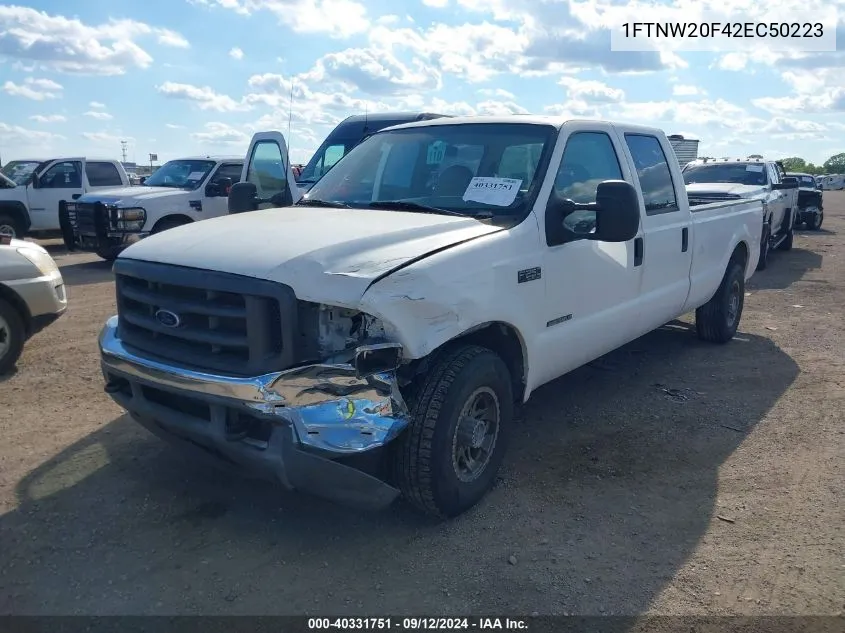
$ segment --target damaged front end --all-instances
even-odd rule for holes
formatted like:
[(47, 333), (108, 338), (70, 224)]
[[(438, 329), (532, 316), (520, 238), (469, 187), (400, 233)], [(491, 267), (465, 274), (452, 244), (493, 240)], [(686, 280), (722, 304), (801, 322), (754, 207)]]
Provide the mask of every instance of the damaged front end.
[(400, 492), (387, 481), (383, 447), (397, 437), (408, 424), (408, 410), (400, 392), (397, 374), (402, 358), (402, 347), (385, 339), (387, 332), (378, 320), (356, 311), (311, 304), (313, 320), (309, 318), (309, 351), (322, 360), (252, 377), (238, 377), (192, 370), (139, 352), (120, 338), (118, 317), (111, 317), (102, 330), (99, 341), (106, 392), (149, 430), (173, 442), (190, 444), (262, 476), (280, 481), (284, 486), (345, 503), (378, 508), (391, 503)]

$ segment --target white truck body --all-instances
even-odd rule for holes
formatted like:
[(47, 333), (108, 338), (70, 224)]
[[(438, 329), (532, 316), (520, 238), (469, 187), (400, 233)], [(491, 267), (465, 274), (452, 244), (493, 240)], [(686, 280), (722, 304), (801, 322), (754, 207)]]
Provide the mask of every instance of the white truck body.
[[(0, 232), (19, 237), (32, 233), (60, 230), (59, 207), (60, 202), (74, 200), (86, 193), (106, 190), (130, 185), (129, 177), (118, 160), (72, 157), (68, 158), (26, 159), (11, 161), (1, 169), (6, 178), (0, 181)], [(16, 185), (10, 186), (9, 179)]]
[[(513, 402), (525, 402), (538, 387), (696, 308), (700, 337), (724, 343), (733, 336), (741, 313), (744, 283), (754, 272), (763, 217), (761, 200), (722, 201), (690, 208), (679, 168), (666, 135), (656, 129), (605, 122), (522, 116), (454, 118), (400, 126), (372, 135), (328, 172), (295, 207), (255, 210), (167, 232), (131, 246), (114, 263), (120, 305), (128, 306), (105, 324), (99, 343), (108, 393), (148, 428), (189, 437), (290, 486), (331, 498), (383, 506), (401, 492), (424, 511), (451, 517), (475, 503), (488, 487), (479, 483), (458, 493), (444, 450), (453, 432), (469, 445), (460, 468), (468, 467), (470, 451), (500, 450), (476, 414), (458, 414), (448, 396), (493, 372), (507, 377), (479, 387), (471, 394), (494, 393), (501, 424), (506, 426)], [(259, 416), (274, 429), (257, 450), (225, 440), (223, 404)], [(261, 353), (258, 330), (264, 327), (254, 298), (200, 306), (191, 297), (220, 296), (220, 292), (267, 298), (283, 332), (273, 358)], [(144, 399), (142, 385), (212, 406), (208, 426)], [(403, 472), (397, 481), (343, 460), (377, 454), (383, 449)], [(238, 315), (245, 320), (245, 339), (221, 333), (212, 319), (198, 328), (193, 313)], [(256, 206), (279, 191), (257, 189), (248, 177), (230, 193), (230, 210), (245, 200)], [(277, 143), (280, 156), (287, 156), (281, 133), (262, 133), (261, 140)], [(236, 362), (224, 352), (235, 344), (254, 350)], [(537, 162), (524, 171), (525, 149), (538, 145)], [(434, 197), (394, 198), (411, 187)], [(251, 446), (258, 442), (255, 432), (244, 431)], [(470, 156), (462, 166), (447, 157)], [(424, 459), (417, 451), (423, 444), (430, 447)], [(476, 138), (480, 151), (467, 151)], [(614, 207), (617, 194), (628, 202)], [(159, 306), (153, 317), (145, 305)]]
[[(159, 167), (142, 185), (86, 194), (67, 206), (67, 220), (63, 230), (68, 247), (75, 250), (87, 250), (96, 252), (105, 259), (113, 259), (125, 247), (152, 234), (178, 226), (227, 214), (228, 187), (239, 180), (245, 159), (235, 156), (198, 156), (172, 160)], [(221, 185), (222, 179), (227, 179), (225, 185)]]
[(685, 166), (683, 174), (689, 199), (704, 202), (720, 200), (757, 199), (763, 201), (765, 212), (761, 238), (761, 253), (757, 270), (766, 268), (769, 250), (774, 248), (791, 249), (794, 227), (798, 213), (798, 194), (799, 184), (795, 178), (788, 179), (782, 164), (777, 161), (746, 159), (708, 159), (693, 161)]

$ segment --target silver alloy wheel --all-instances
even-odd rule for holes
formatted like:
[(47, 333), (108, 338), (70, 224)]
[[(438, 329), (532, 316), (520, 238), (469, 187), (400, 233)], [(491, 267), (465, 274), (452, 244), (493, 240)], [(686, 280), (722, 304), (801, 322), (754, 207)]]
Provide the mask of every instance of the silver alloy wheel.
[(467, 399), (461, 411), (452, 444), (452, 458), (453, 468), (459, 480), (468, 483), (477, 479), (484, 471), (489, 463), (494, 451), (499, 432), (500, 408), (498, 397), (493, 389), (485, 385), (475, 390)]
[(0, 235), (7, 235), (13, 238), (17, 238), (15, 227), (9, 224), (0, 224)]
[(12, 334), (11, 329), (7, 321), (0, 314), (0, 359), (4, 358), (10, 347), (10, 343)]

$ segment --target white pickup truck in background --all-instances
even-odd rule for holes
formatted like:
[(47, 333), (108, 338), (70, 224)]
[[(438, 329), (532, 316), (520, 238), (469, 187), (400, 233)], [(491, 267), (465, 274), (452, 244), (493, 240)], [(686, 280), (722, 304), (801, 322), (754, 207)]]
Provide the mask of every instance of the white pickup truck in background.
[(66, 245), (71, 250), (93, 251), (105, 260), (113, 260), (126, 246), (147, 236), (182, 225), (227, 214), (227, 198), (230, 186), (240, 179), (244, 161), (244, 157), (230, 156), (203, 156), (171, 160), (160, 167), (140, 185), (100, 192), (93, 192), (67, 204), (63, 212), (62, 229)]
[[(761, 200), (722, 201), (689, 207), (681, 172), (667, 137), (658, 129), (593, 121), (567, 121), (548, 117), (512, 116), (439, 119), (395, 127), (372, 134), (343, 158), (293, 207), (253, 210), (272, 199), (294, 199), (289, 166), (272, 178), (252, 167), (260, 151), (252, 151), (244, 182), (234, 185), (228, 199), (232, 215), (150, 237), (127, 248), (115, 261), (118, 314), (107, 321), (98, 339), (106, 392), (149, 430), (178, 444), (202, 449), (290, 487), (338, 500), (376, 507), (392, 502), (400, 493), (423, 512), (454, 517), (478, 502), (492, 486), (505, 453), (513, 412), (536, 388), (694, 309), (698, 337), (722, 344), (734, 337), (743, 311), (745, 282), (755, 271), (763, 220)], [(261, 157), (288, 156), (281, 133), (262, 133)]]
[(718, 200), (758, 199), (764, 202), (765, 214), (760, 243), (760, 254), (756, 270), (762, 270), (767, 267), (770, 250), (776, 248), (786, 251), (792, 248), (795, 224), (798, 214), (798, 195), (799, 183), (797, 178), (787, 176), (782, 164), (777, 161), (746, 159), (702, 159), (687, 164), (683, 171), (688, 196), (692, 201), (710, 202)]
[(129, 186), (130, 180), (121, 163), (116, 160), (73, 157), (72, 158), (26, 159), (9, 161), (0, 171), (5, 178), (0, 178), (0, 233), (20, 238), (27, 235), (60, 230), (59, 213), (59, 202), (75, 200), (85, 193), (104, 189)]

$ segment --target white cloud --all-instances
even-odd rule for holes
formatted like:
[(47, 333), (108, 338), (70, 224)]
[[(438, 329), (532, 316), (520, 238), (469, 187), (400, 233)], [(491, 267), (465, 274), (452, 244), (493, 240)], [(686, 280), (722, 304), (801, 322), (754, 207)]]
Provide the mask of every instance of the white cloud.
[(184, 127), (185, 126), (175, 124), (167, 123), (164, 126), (170, 129), (183, 129)]
[(126, 141), (131, 144), (135, 141), (135, 137), (129, 136), (117, 135), (104, 132), (84, 132), (80, 135), (87, 140), (99, 146), (117, 146), (119, 149), (119, 143), (122, 141)]
[(245, 132), (222, 122), (211, 122), (204, 125), (204, 131), (192, 133), (191, 137), (203, 144), (216, 145), (237, 145), (244, 146), (244, 152), (250, 140), (251, 136)]
[(236, 60), (242, 60), (244, 56), (243, 50), (238, 47), (232, 47), (228, 53), (230, 57)]
[(35, 67), (73, 73), (104, 75), (124, 74), (128, 68), (147, 68), (153, 63), (153, 57), (135, 41), (147, 37), (156, 37), (159, 45), (184, 48), (188, 43), (182, 36), (171, 30), (151, 26), (143, 22), (125, 19), (119, 20), (113, 19), (95, 26), (86, 24), (77, 18), (69, 18), (22, 6), (0, 5), (0, 57), (19, 60)]
[(688, 96), (701, 96), (706, 95), (706, 91), (694, 85), (682, 84), (673, 84), (672, 95), (675, 96), (679, 96), (683, 97)]
[(28, 118), (39, 123), (59, 123), (67, 121), (67, 117), (57, 114), (52, 115), (33, 115)]
[(196, 86), (189, 84), (177, 83), (168, 81), (156, 87), (158, 92), (169, 98), (186, 100), (193, 102), (202, 110), (212, 110), (220, 112), (233, 112), (251, 109), (250, 105), (239, 102), (226, 95), (218, 93), (208, 86)]
[(487, 88), (477, 91), (480, 95), (488, 97), (500, 97), (509, 100), (515, 100), (516, 98), (513, 93), (503, 89), (499, 88), (491, 89)]
[(594, 80), (582, 80), (572, 77), (562, 77), (558, 83), (566, 88), (570, 99), (583, 101), (589, 103), (617, 103), (623, 101), (625, 94), (623, 90), (612, 87), (602, 82)]
[(191, 0), (194, 4), (227, 9), (243, 15), (249, 15), (265, 10), (275, 15), (280, 23), (299, 33), (318, 34), (325, 34), (333, 38), (346, 38), (366, 31), (369, 26), (365, 5), (351, 0)]
[(95, 101), (91, 101), (90, 103), (89, 101), (89, 107), (93, 109), (105, 109), (106, 105), (100, 102)]
[(109, 120), (113, 119), (113, 116), (107, 112), (91, 110), (84, 113), (84, 117), (85, 116), (99, 120)]
[(387, 26), (398, 23), (400, 21), (400, 17), (398, 15), (388, 14), (379, 17), (375, 22), (375, 24), (383, 26)]
[[(3, 84), (2, 89), (11, 96), (19, 96), (38, 101), (61, 98), (63, 89), (61, 85), (49, 79), (38, 79), (31, 77), (26, 77), (22, 84), (16, 84), (11, 81), (7, 81)], [(2, 33), (0, 33), (0, 39), (2, 39)]]
[(427, 6), (435, 8), (443, 8), (449, 5), (449, 0), (422, 0), (422, 3)]
[(0, 121), (0, 144), (30, 147), (41, 144), (48, 145), (55, 141), (65, 139), (60, 135), (48, 132), (28, 129), (15, 125), (10, 125)]

